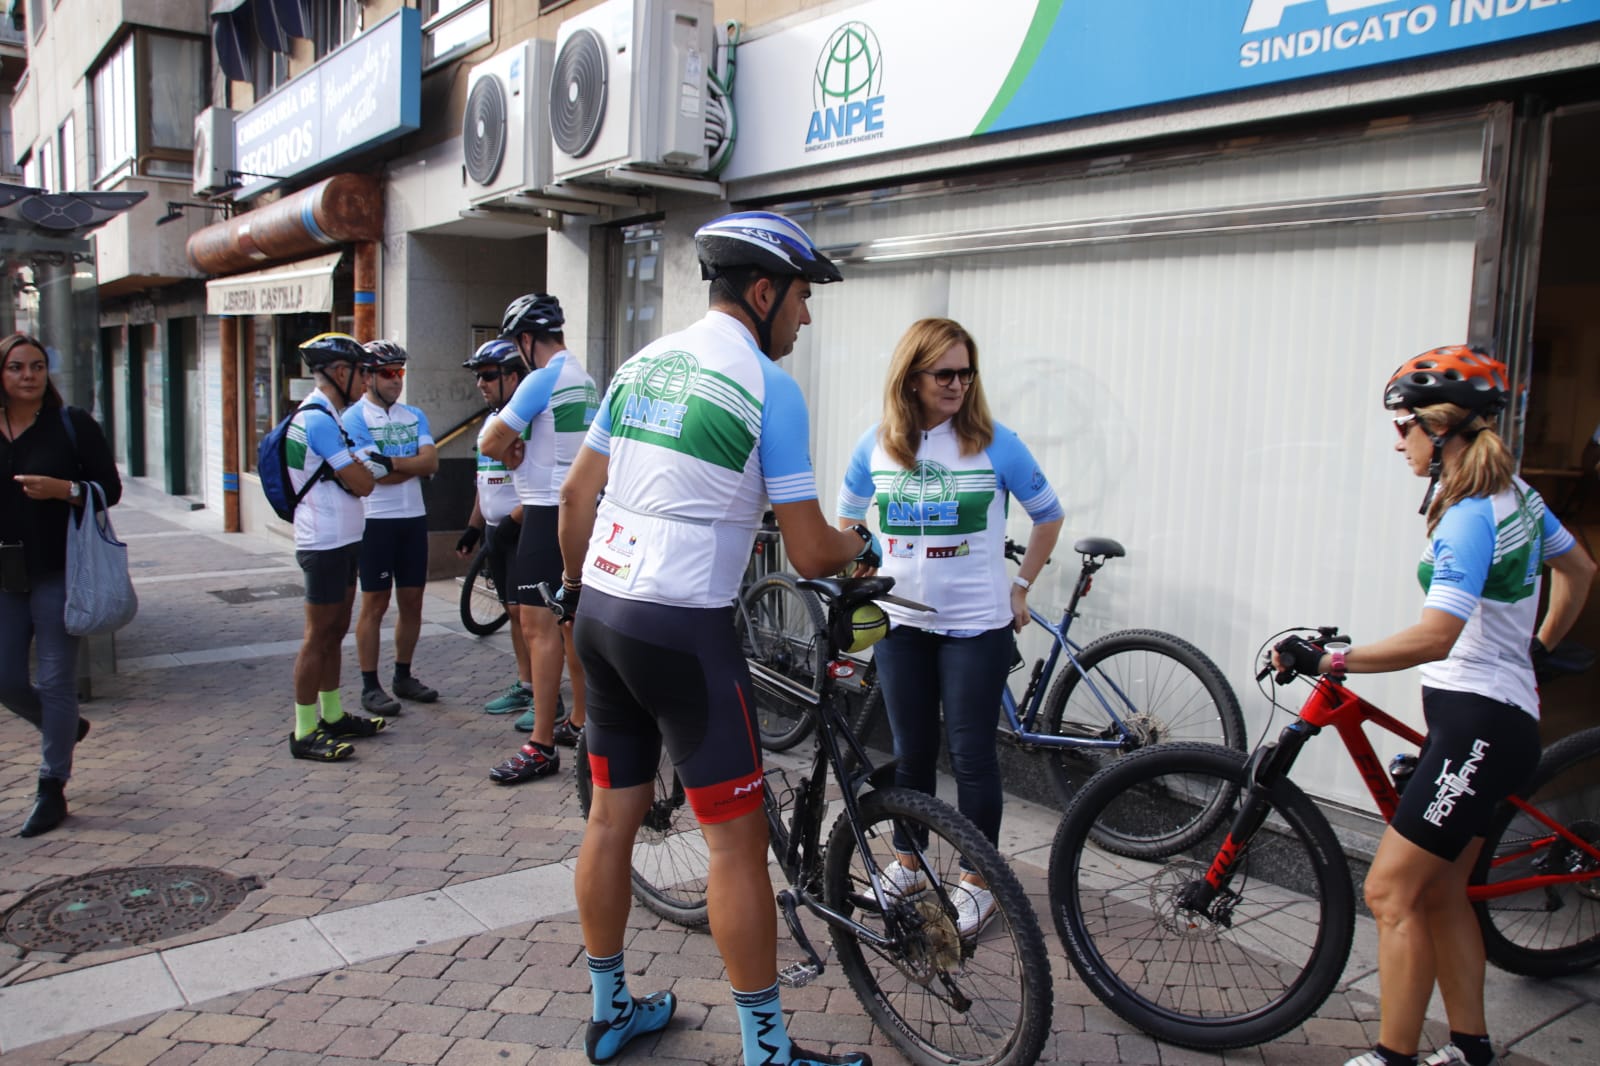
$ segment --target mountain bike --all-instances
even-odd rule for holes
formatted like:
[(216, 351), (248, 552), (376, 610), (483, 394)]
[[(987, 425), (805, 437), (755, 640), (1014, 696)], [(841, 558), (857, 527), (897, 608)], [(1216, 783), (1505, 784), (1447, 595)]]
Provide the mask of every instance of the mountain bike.
[(487, 530), (462, 581), (459, 608), (462, 624), (471, 633), (478, 636), (487, 636), (496, 632), (508, 622), (509, 616), (505, 605), (501, 603), (489, 566), (489, 540), (493, 532)]
[[(957, 810), (929, 795), (883, 785), (893, 776), (892, 764), (876, 765), (846, 728), (841, 699), (829, 672), (815, 692), (756, 661), (751, 666), (754, 686), (784, 693), (809, 708), (819, 740), (811, 765), (792, 786), (783, 771), (768, 769), (762, 789), (772, 853), (788, 884), (777, 896), (780, 909), (805, 960), (785, 968), (779, 978), (793, 987), (808, 984), (826, 965), (800, 921), (802, 911), (822, 920), (853, 991), (878, 1026), (905, 1055), (917, 1063), (1025, 1066), (1036, 1061), (1049, 1034), (1054, 993), (1042, 933), (1021, 884), (995, 847)], [(650, 911), (685, 926), (706, 924), (707, 846), (668, 758), (663, 754), (654, 801), (635, 845), (632, 872), (634, 894)], [(832, 625), (864, 602), (888, 598), (893, 578), (803, 580), (799, 585), (826, 603), (825, 649), (830, 661), (837, 657)], [(965, 870), (984, 878), (996, 903), (995, 917), (969, 937), (957, 933), (955, 900)], [(922, 886), (899, 895), (883, 871), (898, 855), (892, 837), (911, 849), (925, 877)], [(577, 758), (579, 797), (587, 816), (593, 788), (584, 749)], [(823, 840), (831, 791), (840, 812)], [(852, 772), (845, 771), (844, 751), (853, 753)]]
[[(1161, 1040), (1201, 1049), (1235, 1048), (1272, 1040), (1309, 1018), (1334, 988), (1348, 960), (1355, 920), (1355, 897), (1347, 860), (1324, 814), (1288, 776), (1303, 747), (1325, 727), (1335, 729), (1387, 822), (1400, 795), (1362, 728), (1370, 724), (1419, 745), (1423, 735), (1347, 689), (1341, 676), (1319, 678), (1294, 721), (1250, 756), (1205, 745), (1162, 745), (1115, 763), (1088, 781), (1066, 813), (1053, 843), (1049, 875), (1050, 901), (1057, 931), (1078, 973), (1102, 1002), (1127, 1021)], [(1468, 886), (1489, 961), (1515, 974), (1546, 977), (1577, 973), (1600, 961), (1600, 727), (1566, 737), (1547, 748), (1527, 786), (1498, 808)], [(1153, 861), (1125, 860), (1090, 846), (1092, 826), (1107, 824), (1150, 842)], [(1228, 795), (1228, 820), (1196, 818), (1197, 796)], [(1325, 626), (1312, 642), (1349, 641)]]
[[(1052, 783), (1063, 807), (1106, 758), (1177, 740), (1215, 743), (1243, 752), (1246, 732), (1237, 697), (1217, 666), (1195, 646), (1175, 636), (1150, 629), (1113, 631), (1083, 647), (1071, 639), (1068, 632), (1095, 574), (1110, 560), (1126, 554), (1119, 542), (1106, 538), (1085, 538), (1073, 544), (1084, 559), (1069, 603), (1058, 625), (1030, 606), (1030, 616), (1052, 639), (1048, 655), (1035, 661), (1020, 702), (1008, 686), (1002, 692), (1003, 727), (1021, 749), (1045, 755)], [(887, 718), (881, 690), (872, 684), (851, 726), (857, 738), (869, 745), (886, 746)], [(1125, 854), (1138, 854), (1144, 845), (1108, 826), (1095, 829), (1096, 842)], [(1025, 548), (1008, 538), (1004, 550), (1008, 560), (1020, 563)], [(1014, 667), (1023, 663), (1019, 650)], [(1058, 664), (1065, 672), (1055, 679)]]
[[(813, 692), (820, 691), (826, 666), (825, 615), (817, 595), (800, 587), (798, 578), (782, 570), (780, 537), (774, 514), (768, 510), (757, 533), (737, 604), (736, 621), (745, 658), (787, 678)], [(758, 732), (762, 748), (775, 752), (787, 750), (811, 734), (813, 719), (805, 703), (786, 693), (759, 687), (754, 694)]]

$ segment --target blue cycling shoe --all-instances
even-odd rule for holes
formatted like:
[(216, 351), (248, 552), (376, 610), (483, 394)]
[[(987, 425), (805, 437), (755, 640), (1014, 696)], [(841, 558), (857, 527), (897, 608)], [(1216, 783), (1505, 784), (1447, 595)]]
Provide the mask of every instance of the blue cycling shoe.
[(661, 991), (642, 998), (633, 998), (633, 1008), (624, 1019), (608, 1022), (590, 1021), (586, 1034), (585, 1049), (589, 1060), (598, 1066), (614, 1059), (633, 1038), (666, 1028), (675, 1011), (677, 998), (671, 991)]
[(872, 1066), (871, 1057), (864, 1053), (853, 1053), (840, 1056), (836, 1056), (806, 1051), (797, 1046), (792, 1046), (788, 1066)]

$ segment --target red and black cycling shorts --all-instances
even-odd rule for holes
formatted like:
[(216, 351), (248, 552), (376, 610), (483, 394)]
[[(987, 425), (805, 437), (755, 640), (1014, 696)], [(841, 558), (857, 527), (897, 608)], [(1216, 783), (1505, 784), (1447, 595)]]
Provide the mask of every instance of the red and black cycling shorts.
[(750, 675), (736, 636), (733, 606), (709, 609), (676, 607), (624, 599), (586, 588), (576, 617), (574, 639), (586, 678), (586, 739), (593, 783), (599, 788), (626, 788), (654, 781), (663, 743), (699, 821), (707, 824), (733, 820), (762, 805), (762, 762), (752, 704)]

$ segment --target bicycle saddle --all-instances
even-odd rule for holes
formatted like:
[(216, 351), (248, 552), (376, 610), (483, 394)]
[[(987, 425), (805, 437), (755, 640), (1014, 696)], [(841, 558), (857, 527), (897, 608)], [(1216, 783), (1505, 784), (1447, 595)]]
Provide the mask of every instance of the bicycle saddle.
[(1114, 540), (1108, 538), (1092, 537), (1078, 540), (1073, 546), (1074, 550), (1080, 554), (1110, 558), (1122, 557), (1126, 554), (1122, 545)]
[(844, 609), (850, 609), (862, 603), (882, 597), (895, 585), (895, 579), (891, 577), (877, 576), (861, 578), (822, 578), (801, 580), (798, 586), (815, 593), (826, 601), (837, 601)]

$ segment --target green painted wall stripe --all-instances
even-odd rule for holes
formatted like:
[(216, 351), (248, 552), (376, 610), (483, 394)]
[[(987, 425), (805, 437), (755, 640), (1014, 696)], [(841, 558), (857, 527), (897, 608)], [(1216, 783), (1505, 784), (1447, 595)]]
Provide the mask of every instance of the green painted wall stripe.
[(1009, 105), (1038, 59), (1059, 15), (1064, 0), (1040, 0), (1027, 33), (1010, 70), (994, 100), (974, 131), (975, 135), (989, 132), (992, 125)]

